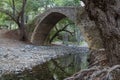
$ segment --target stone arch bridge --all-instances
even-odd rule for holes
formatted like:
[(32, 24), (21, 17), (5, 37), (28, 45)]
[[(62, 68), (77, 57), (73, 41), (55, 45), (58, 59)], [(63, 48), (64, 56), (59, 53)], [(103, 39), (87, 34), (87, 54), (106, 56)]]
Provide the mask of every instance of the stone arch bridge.
[(44, 45), (44, 43), (45, 43), (49, 33), (51, 30), (56, 24), (58, 22), (62, 19), (67, 17), (68, 18), (72, 21), (79, 27), (80, 27), (80, 29), (84, 37), (87, 42), (89, 47), (92, 48), (100, 48), (104, 46), (100, 45), (101, 43), (102, 45), (102, 40), (100, 39), (100, 35), (99, 30), (95, 27), (95, 23), (89, 19), (88, 15), (85, 12), (84, 7), (76, 7), (78, 8), (74, 7), (54, 7), (56, 8), (49, 9), (42, 14), (41, 14), (38, 16), (36, 17), (39, 18), (38, 20), (33, 23), (37, 25), (34, 26), (35, 28), (33, 32), (31, 37), (31, 41), (33, 44), (40, 45)]
[(49, 9), (39, 16), (37, 17), (40, 17), (38, 21), (35, 23), (38, 25), (36, 25), (31, 38), (31, 42), (34, 44), (41, 45), (43, 45), (46, 40), (47, 37), (50, 31), (56, 24), (58, 22), (62, 19), (67, 17), (68, 18), (75, 23), (76, 23), (77, 16), (77, 12), (82, 10), (82, 7), (76, 7), (78, 8), (74, 7), (57, 7)]

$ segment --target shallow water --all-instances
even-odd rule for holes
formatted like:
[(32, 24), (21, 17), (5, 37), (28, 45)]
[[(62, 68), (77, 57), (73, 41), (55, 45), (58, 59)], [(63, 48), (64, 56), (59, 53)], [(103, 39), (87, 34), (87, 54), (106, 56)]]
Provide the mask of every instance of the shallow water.
[(75, 54), (71, 53), (73, 54), (68, 54), (64, 56), (54, 59), (52, 59), (49, 61), (40, 65), (38, 65), (32, 68), (32, 70), (29, 70), (27, 69), (22, 72), (14, 73), (15, 72), (8, 74), (2, 75), (0, 79), (1, 80), (63, 80), (65, 78), (70, 76), (76, 72), (80, 71), (82, 69), (87, 68), (87, 64), (86, 60), (87, 56), (88, 53), (73, 53)]

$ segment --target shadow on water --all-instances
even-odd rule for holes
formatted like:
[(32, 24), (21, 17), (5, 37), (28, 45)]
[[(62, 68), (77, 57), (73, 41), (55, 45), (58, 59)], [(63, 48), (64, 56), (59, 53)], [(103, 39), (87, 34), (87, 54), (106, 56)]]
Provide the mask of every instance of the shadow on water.
[(49, 61), (41, 65), (38, 65), (32, 68), (32, 70), (27, 70), (27, 69), (20, 73), (12, 74), (14, 73), (3, 75), (1, 76), (0, 80), (62, 80), (67, 77), (70, 76), (76, 72), (80, 71), (82, 69), (87, 68), (87, 57), (88, 53), (84, 53), (80, 54), (82, 53), (78, 54), (78, 53), (76, 54), (72, 54), (66, 55), (56, 59), (52, 59)]

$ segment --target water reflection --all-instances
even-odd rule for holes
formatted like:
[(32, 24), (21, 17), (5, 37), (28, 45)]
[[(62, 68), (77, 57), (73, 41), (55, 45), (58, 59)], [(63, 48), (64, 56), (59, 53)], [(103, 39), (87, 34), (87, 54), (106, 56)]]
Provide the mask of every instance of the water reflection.
[(53, 59), (41, 65), (38, 65), (32, 68), (34, 69), (30, 70), (27, 70), (27, 69), (23, 72), (15, 74), (14, 73), (3, 75), (0, 79), (1, 80), (62, 80), (67, 77), (70, 76), (76, 72), (77, 72), (82, 69), (87, 67), (87, 61), (86, 63), (87, 53), (81, 53), (83, 54), (79, 53), (81, 54), (75, 53), (77, 54), (71, 54), (70, 56), (70, 54), (63, 57), (57, 58), (58, 59)]
[(77, 72), (82, 69), (87, 67), (86, 61), (87, 55), (88, 54), (75, 54), (73, 55), (67, 55), (61, 58), (55, 59), (56, 60), (51, 60), (49, 68), (53, 74), (54, 75), (54, 79), (57, 80), (62, 80), (67, 77), (75, 73), (76, 72)]

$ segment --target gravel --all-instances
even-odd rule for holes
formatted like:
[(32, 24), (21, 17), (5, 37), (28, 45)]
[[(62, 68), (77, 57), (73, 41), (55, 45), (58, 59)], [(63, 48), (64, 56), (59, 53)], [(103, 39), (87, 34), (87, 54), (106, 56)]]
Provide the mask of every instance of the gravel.
[(57, 58), (61, 56), (63, 56), (69, 54), (75, 54), (79, 53), (83, 54), (87, 52), (88, 52), (88, 48), (84, 47), (75, 47), (59, 46), (40, 46), (28, 45), (25, 45), (17, 47), (13, 47), (7, 46), (9, 47), (0, 46), (0, 75), (11, 72), (15, 72), (24, 71), (26, 69), (33, 69), (31, 68), (35, 66), (43, 63), (50, 60), (51, 59)]

